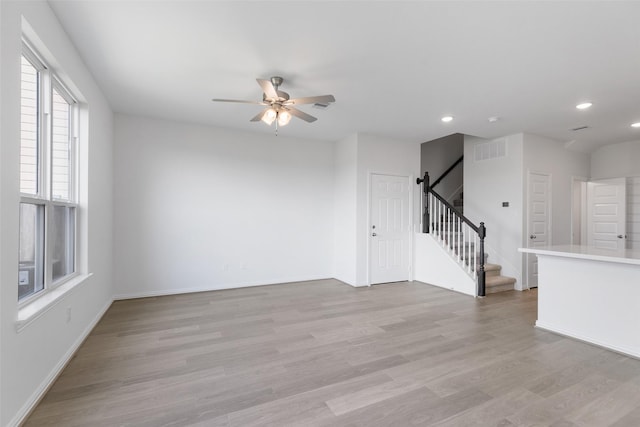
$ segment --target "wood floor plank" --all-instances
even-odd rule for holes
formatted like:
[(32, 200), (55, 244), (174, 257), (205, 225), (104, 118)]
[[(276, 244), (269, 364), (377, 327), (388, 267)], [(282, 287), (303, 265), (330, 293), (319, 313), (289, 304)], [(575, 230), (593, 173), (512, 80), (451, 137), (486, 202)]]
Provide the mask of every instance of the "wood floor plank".
[(318, 281), (120, 301), (113, 304), (25, 423), (29, 426), (185, 426), (237, 427), (256, 426), (388, 426), (437, 425), (446, 427), (532, 425), (559, 426), (640, 426), (640, 361), (535, 328), (537, 291), (497, 293), (478, 300), (415, 281), (355, 289), (335, 280)]
[(506, 417), (517, 425), (532, 425), (554, 421), (560, 421), (564, 419), (566, 415), (583, 407), (595, 400), (600, 396), (607, 394), (621, 385), (620, 383), (614, 380), (597, 374), (587, 376), (586, 378), (572, 386), (565, 389), (549, 398), (535, 404), (528, 406), (514, 415)]
[(454, 415), (436, 424), (439, 427), (484, 427), (492, 425), (508, 425), (512, 423), (505, 419), (500, 419), (500, 417), (506, 417), (515, 413), (527, 406), (543, 400), (543, 398), (525, 389), (516, 387), (507, 391), (498, 398), (494, 398), (480, 405)]
[(332, 412), (336, 415), (341, 415), (373, 404), (382, 401), (401, 395), (405, 394), (423, 387), (422, 382), (411, 380), (399, 381), (393, 380), (375, 387), (371, 387), (349, 394), (332, 399), (326, 402)]
[(565, 416), (566, 419), (580, 426), (610, 425), (616, 422), (624, 416), (640, 406), (640, 387), (624, 382), (621, 386), (614, 389), (610, 392), (596, 398), (586, 405)]

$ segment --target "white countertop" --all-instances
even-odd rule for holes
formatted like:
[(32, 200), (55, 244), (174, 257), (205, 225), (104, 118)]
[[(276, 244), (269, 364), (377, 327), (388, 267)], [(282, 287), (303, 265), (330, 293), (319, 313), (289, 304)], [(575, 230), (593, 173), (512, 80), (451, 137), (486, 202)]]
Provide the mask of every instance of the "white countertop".
[(583, 245), (556, 245), (550, 246), (526, 248), (519, 248), (518, 251), (525, 253), (532, 253), (540, 255), (556, 256), (581, 259), (640, 265), (640, 251), (624, 249), (620, 250), (606, 249), (599, 249), (594, 247)]

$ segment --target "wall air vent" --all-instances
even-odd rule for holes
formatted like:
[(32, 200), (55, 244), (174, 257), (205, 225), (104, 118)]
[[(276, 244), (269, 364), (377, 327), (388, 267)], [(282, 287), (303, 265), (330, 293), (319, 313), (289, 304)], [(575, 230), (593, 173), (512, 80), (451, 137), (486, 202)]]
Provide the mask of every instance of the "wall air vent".
[(476, 145), (474, 151), (474, 160), (479, 161), (488, 160), (502, 157), (506, 157), (506, 138), (499, 138), (490, 141), (481, 143)]
[(578, 131), (582, 130), (587, 129), (590, 127), (588, 126), (584, 125), (586, 126), (582, 126), (571, 129), (573, 131)]

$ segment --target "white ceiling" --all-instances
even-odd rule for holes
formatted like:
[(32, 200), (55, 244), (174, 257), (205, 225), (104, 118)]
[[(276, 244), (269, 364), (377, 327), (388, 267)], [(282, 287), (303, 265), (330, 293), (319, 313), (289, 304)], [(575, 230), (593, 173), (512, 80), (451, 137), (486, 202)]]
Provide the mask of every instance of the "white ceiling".
[[(115, 111), (265, 133), (275, 131), (262, 123), (248, 122), (261, 108), (256, 105), (212, 103), (211, 98), (261, 100), (261, 91), (254, 79), (280, 75), (286, 79), (282, 88), (294, 97), (333, 94), (337, 102), (324, 111), (305, 106), (301, 109), (319, 118), (311, 124), (295, 119), (279, 134), (334, 141), (358, 131), (411, 141), (426, 141), (457, 132), (489, 138), (525, 131), (564, 141), (573, 149), (588, 151), (605, 144), (640, 139), (640, 129), (632, 129), (629, 124), (640, 121), (640, 2), (583, 1), (541, 2), (510, 2), (290, 1), (75, 1), (49, 0), (55, 12), (91, 70)], [(590, 99), (595, 105), (587, 111), (576, 111), (575, 104)], [(448, 113), (456, 119), (444, 125), (439, 118)], [(569, 129), (585, 125), (591, 128), (573, 132)], [(501, 117), (495, 124), (487, 121), (492, 115)]]

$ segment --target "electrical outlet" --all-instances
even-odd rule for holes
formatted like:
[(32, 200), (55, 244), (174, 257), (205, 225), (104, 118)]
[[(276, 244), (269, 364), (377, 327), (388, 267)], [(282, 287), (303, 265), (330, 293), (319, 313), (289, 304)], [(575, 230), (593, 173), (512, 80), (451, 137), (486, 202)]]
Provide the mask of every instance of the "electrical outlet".
[(19, 271), (19, 285), (29, 285), (29, 272), (27, 271)]
[(71, 313), (72, 315), (71, 307), (67, 307), (66, 314), (66, 323), (70, 323), (71, 319)]

